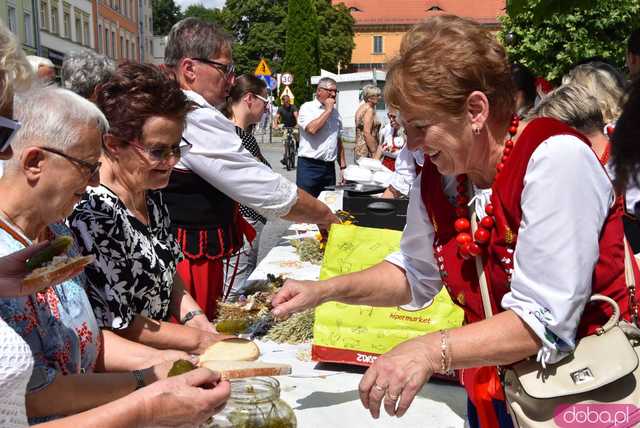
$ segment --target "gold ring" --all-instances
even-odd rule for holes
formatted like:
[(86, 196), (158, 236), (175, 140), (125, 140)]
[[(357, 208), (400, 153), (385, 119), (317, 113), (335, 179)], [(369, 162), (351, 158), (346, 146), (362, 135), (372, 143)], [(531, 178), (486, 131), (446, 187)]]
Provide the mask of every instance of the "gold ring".
[(385, 390), (388, 388), (384, 387), (383, 387), (377, 384), (376, 385), (375, 383), (374, 388), (377, 390), (381, 392), (387, 391)]
[(388, 398), (390, 400), (394, 402), (398, 400), (399, 396), (394, 396), (390, 394), (386, 394), (386, 398)]

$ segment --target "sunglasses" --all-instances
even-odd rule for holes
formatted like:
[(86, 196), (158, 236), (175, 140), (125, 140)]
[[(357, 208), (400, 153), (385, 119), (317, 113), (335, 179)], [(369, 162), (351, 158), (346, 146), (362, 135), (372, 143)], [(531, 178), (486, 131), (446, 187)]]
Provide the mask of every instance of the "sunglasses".
[(55, 149), (41, 146), (40, 149), (44, 151), (52, 153), (62, 157), (79, 166), (86, 169), (89, 173), (90, 180), (99, 175), (100, 168), (102, 163), (99, 161), (92, 163), (72, 156)]
[(192, 58), (190, 59), (204, 63), (213, 67), (219, 70), (224, 74), (225, 78), (227, 78), (235, 74), (235, 64), (233, 63), (226, 64), (212, 60), (204, 58)]
[(192, 146), (186, 139), (182, 138), (182, 140), (185, 144), (173, 146), (153, 147), (147, 147), (134, 142), (132, 142), (121, 140), (125, 143), (134, 147), (147, 154), (150, 160), (154, 162), (162, 162), (167, 160), (172, 157), (179, 159), (187, 153), (188, 153)]
[(266, 98), (254, 93), (253, 95), (260, 100), (266, 103), (267, 104), (269, 104), (269, 100)]
[(323, 87), (318, 88), (321, 89), (330, 93), (336, 94), (338, 93), (337, 89), (330, 89)]
[(0, 151), (5, 151), (10, 145), (12, 140), (17, 132), (21, 127), (21, 123), (17, 121), (4, 117), (0, 117)]

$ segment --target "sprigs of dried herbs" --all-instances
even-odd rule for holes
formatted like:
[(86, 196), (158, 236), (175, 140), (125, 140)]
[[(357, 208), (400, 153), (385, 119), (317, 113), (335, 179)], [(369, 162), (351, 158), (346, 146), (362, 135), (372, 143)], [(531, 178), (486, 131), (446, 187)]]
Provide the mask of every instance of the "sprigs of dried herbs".
[(296, 344), (305, 342), (313, 338), (313, 328), (315, 311), (312, 308), (303, 312), (296, 314), (285, 320), (277, 323), (270, 329), (265, 338), (278, 343)]

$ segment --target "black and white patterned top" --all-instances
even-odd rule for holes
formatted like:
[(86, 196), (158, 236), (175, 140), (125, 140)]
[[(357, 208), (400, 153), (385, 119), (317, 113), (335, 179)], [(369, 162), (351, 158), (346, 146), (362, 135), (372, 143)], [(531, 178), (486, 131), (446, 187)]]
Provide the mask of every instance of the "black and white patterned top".
[[(248, 151), (258, 160), (267, 166), (271, 168), (269, 163), (264, 157), (261, 152), (257, 142), (253, 134), (237, 126), (236, 125), (235, 129), (242, 142), (243, 147)], [(266, 219), (254, 210), (246, 206), (240, 205), (240, 213), (246, 218), (250, 218), (256, 221), (266, 224)]]
[(97, 260), (85, 269), (88, 280), (88, 293), (95, 315), (100, 326), (118, 330), (127, 328), (137, 313), (155, 320), (168, 320), (170, 299), (177, 263), (184, 257), (170, 229), (170, 216), (159, 191), (149, 191), (146, 196), (150, 223), (146, 225), (139, 221), (127, 208), (117, 195), (105, 186), (94, 188), (90, 188), (75, 208), (68, 220), (83, 254), (93, 254)]

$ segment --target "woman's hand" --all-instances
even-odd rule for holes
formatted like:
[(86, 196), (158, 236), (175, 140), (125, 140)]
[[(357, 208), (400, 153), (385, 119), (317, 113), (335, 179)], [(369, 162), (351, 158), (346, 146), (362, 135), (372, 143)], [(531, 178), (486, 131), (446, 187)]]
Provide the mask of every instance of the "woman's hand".
[(210, 333), (217, 334), (217, 331), (214, 326), (204, 314), (201, 314), (194, 317), (186, 323), (184, 325), (204, 331)]
[(274, 309), (272, 311), (273, 315), (278, 318), (282, 317), (286, 317), (294, 313), (300, 312), (317, 306), (323, 302), (326, 287), (322, 287), (323, 281), (298, 281), (288, 279), (284, 284), (282, 288), (273, 298), (271, 302)]
[(365, 408), (369, 410), (374, 419), (379, 417), (381, 403), (384, 401), (384, 408), (389, 415), (401, 417), (405, 414), (417, 393), (439, 367), (438, 362), (440, 358), (438, 344), (434, 339), (438, 335), (426, 335), (404, 342), (377, 359), (367, 371), (360, 382), (359, 389), (360, 398)]
[(210, 333), (199, 330), (201, 334), (198, 347), (195, 351), (196, 354), (201, 355), (212, 345), (223, 340), (237, 338), (237, 336), (225, 334)]
[(218, 413), (223, 409), (230, 394), (230, 384), (226, 381), (220, 381), (220, 375), (205, 368), (199, 368), (185, 374), (160, 381), (139, 390), (134, 393), (143, 397), (143, 405), (144, 409), (142, 426), (165, 427), (189, 427), (198, 426), (214, 414)]
[[(7, 298), (30, 295), (40, 291), (40, 289), (29, 289), (23, 288), (22, 281), (30, 272), (26, 266), (26, 261), (37, 253), (43, 250), (50, 242), (46, 241), (31, 246), (22, 250), (10, 254), (0, 258), (0, 298)], [(49, 286), (54, 284), (46, 284)]]

